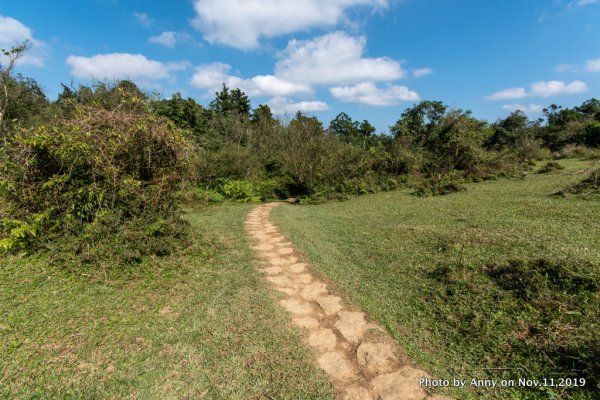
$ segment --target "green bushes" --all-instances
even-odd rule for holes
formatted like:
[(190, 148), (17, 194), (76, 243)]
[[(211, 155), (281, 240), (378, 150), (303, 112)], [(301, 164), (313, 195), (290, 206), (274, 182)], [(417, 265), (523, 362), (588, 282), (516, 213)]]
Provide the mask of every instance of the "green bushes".
[(423, 180), (422, 182), (418, 184), (414, 193), (415, 195), (423, 197), (435, 195), (445, 195), (458, 192), (466, 191), (466, 188), (456, 176), (448, 175), (439, 178), (432, 178)]
[(227, 198), (241, 202), (249, 202), (259, 200), (254, 196), (255, 191), (252, 183), (248, 181), (234, 180), (229, 180), (220, 185), (219, 188), (220, 192)]
[(536, 172), (540, 174), (541, 174), (554, 172), (559, 170), (563, 170), (564, 168), (562, 165), (557, 162), (553, 161), (551, 161), (546, 163)]
[[(2, 219), (3, 238), (0, 244), (5, 249), (33, 248), (67, 237), (87, 248), (98, 239), (98, 243), (111, 238), (128, 241), (130, 247), (142, 255), (150, 253), (165, 253), (164, 249), (157, 252), (143, 246), (144, 238), (118, 237), (123, 227), (160, 224), (182, 224), (178, 220), (178, 207), (173, 195), (186, 169), (191, 150), (185, 134), (155, 115), (145, 112), (130, 113), (117, 109), (110, 111), (91, 106), (75, 106), (71, 118), (56, 120), (38, 127), (19, 130), (9, 137), (6, 145), (2, 149), (0, 168), (0, 189), (8, 202), (10, 219)], [(163, 227), (160, 235), (168, 235), (170, 230)]]
[(281, 177), (276, 178), (265, 179), (253, 182), (245, 180), (225, 179), (217, 180), (214, 193), (220, 194), (222, 198), (242, 203), (277, 200), (287, 198), (288, 194), (286, 187), (289, 181)]
[(552, 158), (557, 159), (577, 158), (578, 159), (587, 160), (600, 159), (600, 149), (595, 148), (595, 149), (580, 145), (569, 144), (560, 150), (552, 154)]
[(592, 195), (600, 195), (600, 168), (596, 167), (597, 168), (592, 169), (584, 179), (578, 183), (570, 185), (559, 192), (557, 194), (564, 196), (574, 194), (587, 196)]

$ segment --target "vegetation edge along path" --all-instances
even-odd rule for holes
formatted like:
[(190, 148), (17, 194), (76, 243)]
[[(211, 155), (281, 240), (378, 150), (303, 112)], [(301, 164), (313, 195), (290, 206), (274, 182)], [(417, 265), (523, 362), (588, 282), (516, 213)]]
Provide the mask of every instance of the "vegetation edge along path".
[(337, 398), (345, 400), (393, 400), (397, 399), (432, 400), (450, 400), (450, 398), (436, 395), (429, 395), (419, 383), (421, 378), (431, 378), (426, 372), (412, 367), (396, 342), (378, 325), (367, 322), (364, 312), (354, 305), (345, 304), (341, 298), (330, 293), (325, 282), (312, 273), (307, 264), (298, 262), (298, 256), (290, 242), (269, 219), (271, 211), (279, 203), (271, 203), (256, 207), (248, 215), (245, 222), (247, 230), (257, 241), (254, 249), (264, 261), (264, 267), (260, 270), (267, 275), (267, 280), (280, 292), (287, 296), (279, 302), (291, 314), (293, 323), (306, 331), (306, 342), (316, 351), (318, 365), (331, 379), (338, 394)]

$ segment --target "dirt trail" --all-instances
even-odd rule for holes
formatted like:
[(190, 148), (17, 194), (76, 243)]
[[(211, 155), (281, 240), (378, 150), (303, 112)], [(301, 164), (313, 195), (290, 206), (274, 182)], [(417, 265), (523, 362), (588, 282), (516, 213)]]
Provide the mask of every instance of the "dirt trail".
[(280, 303), (291, 315), (293, 323), (305, 330), (305, 341), (316, 351), (318, 366), (329, 375), (337, 391), (337, 399), (352, 400), (451, 400), (447, 397), (431, 396), (419, 385), (419, 378), (430, 376), (424, 371), (411, 367), (395, 341), (380, 327), (367, 321), (364, 313), (355, 306), (345, 304), (341, 298), (330, 293), (325, 282), (312, 273), (308, 265), (300, 263), (290, 241), (281, 234), (276, 226), (270, 222), (269, 215), (277, 203), (258, 206), (250, 212), (246, 220), (246, 229), (258, 241), (254, 248), (265, 262), (261, 270), (272, 285), (286, 296)]

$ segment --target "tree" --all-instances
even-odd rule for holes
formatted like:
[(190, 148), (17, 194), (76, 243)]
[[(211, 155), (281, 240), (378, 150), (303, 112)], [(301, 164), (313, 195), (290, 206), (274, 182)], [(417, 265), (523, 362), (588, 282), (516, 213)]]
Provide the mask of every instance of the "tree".
[(215, 114), (222, 115), (233, 114), (243, 118), (249, 118), (251, 108), (250, 101), (247, 95), (238, 88), (231, 90), (223, 83), (222, 91), (215, 93), (215, 99), (210, 104), (210, 108)]
[(250, 101), (247, 95), (243, 91), (238, 88), (231, 90), (231, 97), (232, 111), (236, 112), (239, 116), (245, 119), (249, 119), (251, 107)]
[(285, 144), (281, 152), (282, 164), (287, 174), (292, 177), (297, 186), (294, 190), (301, 194), (307, 194), (313, 192), (325, 178), (325, 174), (331, 172), (330, 164), (337, 162), (331, 158), (330, 148), (335, 139), (332, 135), (325, 135), (322, 124), (316, 117), (309, 117), (298, 111), (295, 117), (290, 123), (286, 131)]
[(587, 146), (594, 147), (600, 147), (600, 122), (594, 121), (587, 125), (580, 139), (581, 143)]
[(488, 149), (501, 150), (508, 148), (514, 148), (519, 140), (528, 134), (529, 134), (531, 124), (526, 114), (520, 110), (516, 110), (504, 119), (499, 120), (494, 124), (492, 125), (493, 135), (486, 140), (485, 145)]
[(596, 99), (597, 98), (593, 98), (583, 102), (580, 106), (574, 108), (576, 110), (584, 115), (590, 119), (595, 119), (596, 121), (600, 121), (600, 100)]
[(421, 152), (424, 157), (424, 172), (430, 176), (441, 176), (455, 169), (466, 171), (473, 171), (480, 161), (480, 155), (484, 137), (487, 133), (487, 124), (472, 117), (470, 111), (456, 110), (448, 111), (448, 107), (439, 101), (424, 101), (406, 110), (398, 121), (391, 129), (395, 136), (395, 140), (406, 143), (413, 152)]
[(362, 138), (363, 142), (363, 148), (366, 148), (366, 144), (368, 139), (372, 137), (376, 130), (375, 127), (370, 124), (368, 120), (363, 120), (360, 124), (358, 128), (358, 130)]
[(0, 54), (3, 55), (6, 60), (4, 65), (0, 64), (0, 135), (3, 135), (6, 129), (6, 122), (7, 124), (6, 113), (7, 109), (11, 100), (9, 87), (11, 82), (13, 71), (18, 61), (31, 47), (31, 42), (27, 40), (22, 43), (8, 50), (4, 49), (0, 49)]
[(340, 112), (330, 123), (328, 130), (331, 134), (332, 133), (345, 142), (360, 145), (364, 148), (366, 148), (368, 138), (375, 132), (375, 129), (366, 119), (361, 122), (355, 121), (344, 112)]
[(353, 121), (351, 117), (346, 114), (345, 112), (341, 112), (331, 121), (328, 130), (337, 136), (342, 140), (348, 142), (353, 142), (360, 136), (359, 131), (359, 125), (357, 122)]
[(37, 82), (31, 78), (24, 77), (20, 74), (16, 74), (14, 77), (10, 77), (7, 82), (8, 94), (8, 100), (4, 113), (4, 128), (9, 129), (13, 124), (26, 125), (30, 125), (44, 117), (45, 111), (49, 106), (49, 102), (43, 91)]
[(192, 98), (183, 99), (180, 93), (174, 93), (170, 99), (165, 99), (153, 102), (151, 107), (156, 114), (166, 117), (175, 123), (176, 126), (180, 128), (190, 130), (197, 139), (206, 133), (207, 125), (207, 119), (206, 110)]
[(272, 111), (268, 105), (261, 104), (253, 110), (251, 117), (251, 123), (258, 124), (262, 122), (266, 122), (270, 124), (278, 122), (274, 119)]
[(68, 113), (73, 111), (77, 105), (91, 105), (106, 110), (112, 111), (118, 108), (127, 111), (138, 114), (145, 114), (148, 110), (148, 96), (141, 91), (134, 82), (127, 80), (121, 80), (114, 82), (97, 82), (91, 87), (80, 84), (76, 89), (62, 84), (63, 90), (58, 96), (56, 103), (62, 110)]
[(402, 114), (400, 119), (390, 129), (396, 138), (405, 137), (418, 144), (425, 144), (429, 139), (429, 137), (434, 129), (440, 122), (447, 110), (447, 106), (438, 101), (423, 101), (413, 107), (408, 109)]

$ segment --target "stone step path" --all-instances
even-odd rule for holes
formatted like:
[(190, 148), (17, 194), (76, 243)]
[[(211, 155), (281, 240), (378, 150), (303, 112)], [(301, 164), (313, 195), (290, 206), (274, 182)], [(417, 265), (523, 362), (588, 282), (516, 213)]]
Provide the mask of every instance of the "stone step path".
[(318, 365), (331, 379), (337, 391), (337, 399), (344, 400), (452, 400), (447, 397), (430, 395), (419, 384), (419, 379), (424, 377), (431, 378), (426, 372), (410, 366), (397, 344), (384, 330), (375, 324), (368, 322), (364, 313), (356, 307), (345, 303), (341, 298), (330, 293), (327, 284), (312, 273), (308, 265), (300, 262), (292, 244), (269, 219), (271, 211), (279, 203), (273, 203), (255, 207), (248, 215), (245, 222), (247, 230), (256, 240), (255, 250), (265, 262), (261, 270), (274, 288), (286, 296), (279, 302), (289, 313), (294, 324), (306, 331), (305, 341), (316, 351)]

